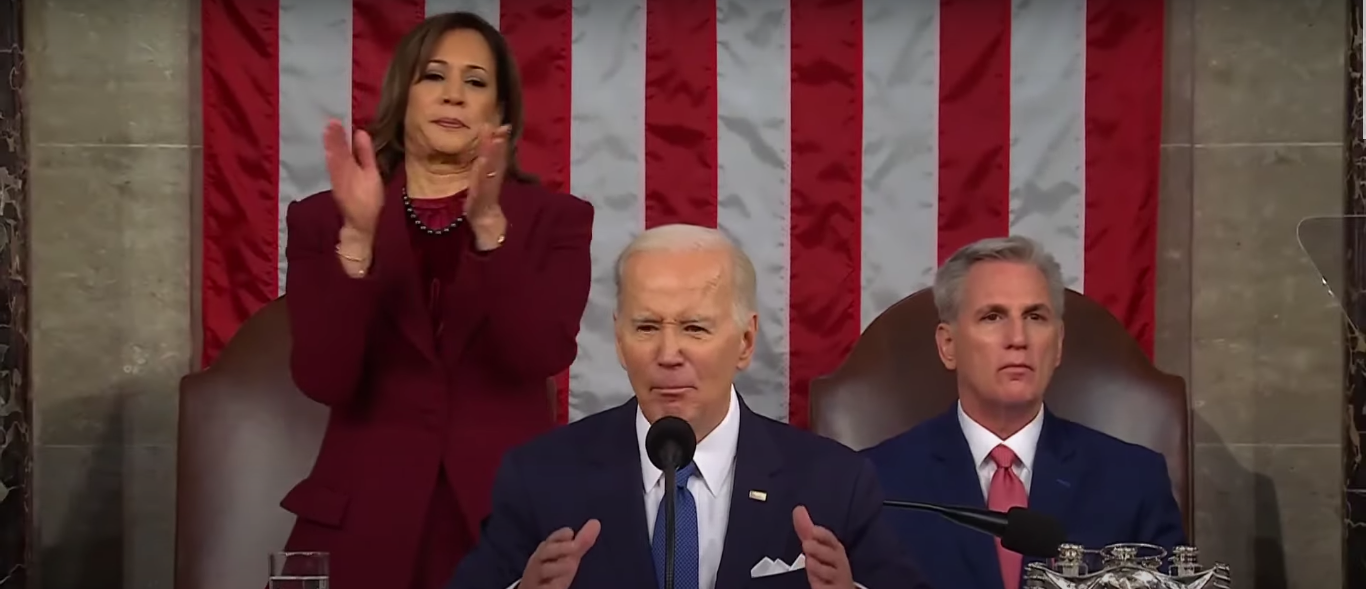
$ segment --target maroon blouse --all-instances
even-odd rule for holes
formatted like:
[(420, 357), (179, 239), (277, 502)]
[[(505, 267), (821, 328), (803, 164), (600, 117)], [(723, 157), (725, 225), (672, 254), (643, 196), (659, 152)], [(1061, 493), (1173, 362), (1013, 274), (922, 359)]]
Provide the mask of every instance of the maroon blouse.
[[(434, 332), (439, 342), (443, 323), (438, 302), (441, 297), (442, 290), (454, 280), (461, 260), (462, 245), (467, 247), (472, 236), (464, 223), (447, 233), (436, 236), (426, 232), (409, 218), (408, 225), (420, 274), (425, 285), (426, 301)], [(413, 210), (424, 226), (433, 230), (441, 230), (458, 221), (463, 214), (464, 191), (453, 196), (433, 199), (410, 199)]]

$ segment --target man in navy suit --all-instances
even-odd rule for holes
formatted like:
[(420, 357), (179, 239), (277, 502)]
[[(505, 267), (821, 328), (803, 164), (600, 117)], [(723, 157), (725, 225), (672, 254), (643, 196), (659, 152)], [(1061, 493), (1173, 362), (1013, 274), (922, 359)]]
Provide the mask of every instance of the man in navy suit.
[(927, 589), (882, 515), (882, 495), (869, 462), (837, 443), (755, 414), (736, 394), (732, 379), (752, 361), (757, 333), (755, 270), (750, 260), (719, 231), (696, 226), (672, 225), (646, 230), (619, 256), (616, 274), (618, 293), (615, 320), (617, 351), (636, 398), (556, 430), (506, 454), (493, 487), (493, 506), (476, 549), (458, 566), (449, 589), (629, 588), (662, 587), (663, 518), (657, 517), (665, 492), (662, 474), (645, 455), (644, 440), (651, 423), (664, 416), (676, 416), (690, 423), (698, 440), (693, 462), (677, 472), (675, 588), (680, 589), (740, 589), (746, 587), (808, 587), (826, 589)]
[[(941, 321), (935, 335), (941, 362), (956, 373), (959, 401), (953, 409), (865, 452), (875, 465), (885, 492), (894, 499), (950, 504), (1005, 511), (1014, 506), (1024, 506), (1057, 517), (1068, 531), (1068, 541), (1093, 549), (1116, 543), (1149, 543), (1169, 550), (1185, 541), (1181, 514), (1174, 498), (1164, 458), (1160, 454), (1057, 417), (1044, 408), (1044, 393), (1062, 355), (1064, 286), (1059, 265), (1037, 242), (1021, 237), (985, 239), (958, 250), (937, 272), (932, 290)], [(889, 517), (933, 585), (948, 589), (1019, 589), (1025, 558), (1000, 547), (999, 541), (930, 514), (889, 512)]]

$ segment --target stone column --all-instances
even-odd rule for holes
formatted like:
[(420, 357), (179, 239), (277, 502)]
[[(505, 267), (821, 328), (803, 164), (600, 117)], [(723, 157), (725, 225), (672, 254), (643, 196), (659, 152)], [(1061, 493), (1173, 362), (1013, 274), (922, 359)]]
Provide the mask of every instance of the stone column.
[(31, 506), (32, 438), (29, 386), (27, 223), (28, 166), (23, 101), (24, 69), (22, 0), (0, 0), (0, 430), (4, 430), (0, 442), (0, 588), (25, 588), (31, 586), (32, 528)]
[[(1348, 328), (1345, 332), (1345, 407), (1343, 451), (1343, 516), (1344, 520), (1343, 553), (1343, 587), (1366, 587), (1366, 460), (1363, 456), (1362, 436), (1366, 434), (1366, 348), (1362, 332)], [(1347, 102), (1345, 112), (1348, 119), (1345, 156), (1346, 185), (1344, 191), (1344, 212), (1349, 215), (1366, 215), (1366, 142), (1363, 138), (1363, 3), (1353, 0), (1350, 4), (1348, 55), (1345, 60), (1347, 64)], [(1348, 230), (1344, 236), (1346, 286), (1342, 295), (1347, 312), (1356, 328), (1366, 328), (1366, 233)]]

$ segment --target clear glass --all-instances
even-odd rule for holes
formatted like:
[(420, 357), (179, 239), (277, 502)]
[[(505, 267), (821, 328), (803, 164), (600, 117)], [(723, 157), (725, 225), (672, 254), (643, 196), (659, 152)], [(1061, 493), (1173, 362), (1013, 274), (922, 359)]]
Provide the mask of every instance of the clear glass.
[(324, 552), (277, 552), (270, 554), (269, 560), (270, 571), (269, 582), (269, 589), (327, 589), (329, 576), (329, 554)]
[(1297, 237), (1301, 247), (1317, 271), (1325, 292), (1320, 304), (1333, 305), (1342, 310), (1353, 331), (1360, 331), (1366, 317), (1359, 317), (1349, 312), (1345, 303), (1349, 285), (1346, 250), (1348, 237), (1366, 238), (1366, 216), (1358, 215), (1311, 217), (1303, 219), (1297, 227)]

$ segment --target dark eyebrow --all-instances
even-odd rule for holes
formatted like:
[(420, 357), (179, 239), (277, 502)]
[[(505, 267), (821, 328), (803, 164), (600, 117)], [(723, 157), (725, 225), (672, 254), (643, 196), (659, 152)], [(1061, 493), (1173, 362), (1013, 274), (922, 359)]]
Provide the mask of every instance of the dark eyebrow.
[[(444, 60), (435, 58), (428, 61), (428, 65), (439, 65), (447, 67), (450, 67), (450, 64)], [(481, 66), (473, 64), (469, 64), (463, 69), (470, 70), (476, 70), (484, 72), (487, 72), (487, 69)]]
[[(1052, 312), (1048, 306), (1042, 303), (1037, 303), (1024, 308), (1024, 314), (1039, 313), (1051, 316)], [(993, 313), (1008, 314), (1009, 312), (1003, 305), (996, 304), (984, 306), (979, 312), (979, 314)]]

